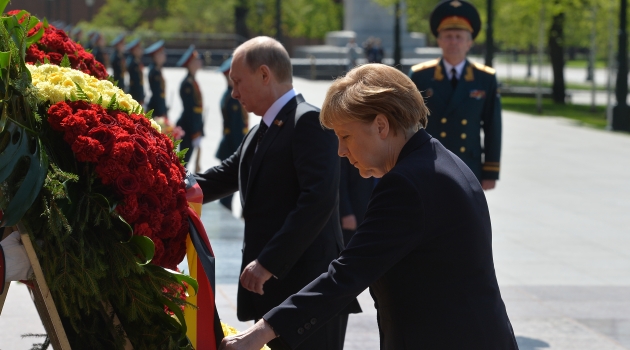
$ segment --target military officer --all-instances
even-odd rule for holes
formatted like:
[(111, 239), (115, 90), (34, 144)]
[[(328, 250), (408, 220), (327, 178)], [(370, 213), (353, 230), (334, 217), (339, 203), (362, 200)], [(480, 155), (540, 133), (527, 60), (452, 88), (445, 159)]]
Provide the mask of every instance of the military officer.
[(167, 109), (165, 99), (165, 84), (161, 70), (166, 60), (166, 54), (164, 48), (164, 40), (160, 40), (145, 49), (145, 54), (150, 55), (153, 61), (150, 66), (149, 75), (149, 85), (152, 94), (147, 106), (146, 110), (153, 110), (153, 116), (158, 117), (167, 117)]
[[(240, 102), (232, 97), (233, 83), (229, 77), (230, 68), (232, 60), (231, 56), (220, 65), (219, 70), (225, 76), (227, 83), (227, 88), (222, 97), (220, 104), (223, 120), (223, 137), (220, 143), (215, 157), (222, 161), (228, 158), (237, 150), (248, 131), (248, 120), (249, 116), (246, 110), (241, 106)], [(232, 195), (220, 199), (220, 203), (231, 211)]]
[(114, 51), (112, 56), (111, 63), (113, 71), (113, 77), (117, 84), (120, 89), (125, 90), (125, 84), (126, 62), (124, 55), (125, 39), (125, 34), (120, 34), (109, 44), (114, 47)]
[(144, 51), (139, 38), (129, 43), (124, 50), (129, 53), (127, 60), (127, 66), (129, 78), (129, 85), (127, 91), (136, 101), (142, 105), (145, 97), (143, 84), (144, 82), (142, 58)]
[(105, 67), (107, 67), (109, 59), (104, 46), (104, 37), (98, 32), (94, 32), (90, 41), (91, 42), (92, 52), (96, 60), (101, 63)]
[[(494, 188), (499, 177), (501, 144), (501, 105), (495, 70), (489, 67), (467, 60), (466, 56), (481, 28), (481, 22), (478, 12), (472, 4), (463, 0), (443, 1), (435, 7), (430, 18), (431, 29), (443, 53), (442, 58), (414, 65), (409, 75), (426, 99), (426, 103), (431, 113), (427, 127), (427, 131), (448, 149), (460, 157), (478, 178), (484, 190), (489, 190)], [(483, 130), (483, 148), (480, 130)]]
[(199, 87), (195, 79), (195, 74), (201, 67), (201, 63), (194, 45), (191, 45), (176, 64), (180, 67), (186, 67), (188, 71), (186, 78), (182, 82), (180, 88), (180, 94), (183, 106), (183, 111), (181, 116), (176, 125), (181, 127), (185, 133), (180, 144), (180, 149), (189, 149), (184, 158), (187, 163), (190, 160), (193, 150), (199, 146), (203, 135), (203, 121), (202, 116), (203, 106), (201, 94)]

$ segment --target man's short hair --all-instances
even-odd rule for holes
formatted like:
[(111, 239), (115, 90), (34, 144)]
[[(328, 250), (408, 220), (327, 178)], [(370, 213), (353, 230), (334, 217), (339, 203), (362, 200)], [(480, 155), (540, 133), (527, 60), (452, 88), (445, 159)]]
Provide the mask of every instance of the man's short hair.
[(320, 123), (327, 128), (333, 128), (333, 124), (353, 121), (372, 122), (378, 114), (382, 114), (388, 119), (390, 126), (394, 132), (399, 131), (416, 130), (420, 127), (426, 127), (429, 113), (422, 96), (413, 82), (407, 75), (392, 67), (381, 64), (366, 64), (352, 69), (346, 76), (336, 79), (328, 90), (320, 115)]
[(242, 44), (235, 49), (234, 54), (243, 53), (245, 62), (253, 72), (263, 65), (267, 65), (278, 81), (282, 83), (292, 82), (292, 64), (288, 53), (281, 43), (274, 39), (266, 36), (260, 36), (251, 39)]

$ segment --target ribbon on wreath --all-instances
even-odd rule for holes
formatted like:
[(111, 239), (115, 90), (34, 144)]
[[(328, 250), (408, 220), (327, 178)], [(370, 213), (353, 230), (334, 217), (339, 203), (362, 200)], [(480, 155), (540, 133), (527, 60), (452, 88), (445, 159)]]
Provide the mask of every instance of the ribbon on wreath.
[(196, 306), (198, 309), (186, 308), (184, 314), (188, 330), (187, 335), (194, 348), (200, 350), (216, 350), (224, 336), (215, 303), (215, 257), (206, 232), (200, 218), (204, 194), (192, 175), (188, 172), (186, 180), (187, 199), (189, 206), (189, 235), (186, 241), (186, 253), (189, 269), (189, 275), (198, 281), (199, 286), (197, 295), (188, 297), (187, 301)]

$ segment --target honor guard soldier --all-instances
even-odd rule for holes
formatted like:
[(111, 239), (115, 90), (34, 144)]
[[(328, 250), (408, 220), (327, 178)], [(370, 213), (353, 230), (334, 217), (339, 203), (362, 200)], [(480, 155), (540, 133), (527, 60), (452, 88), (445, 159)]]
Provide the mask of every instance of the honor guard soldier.
[[(233, 83), (229, 77), (230, 68), (232, 60), (231, 56), (220, 65), (219, 70), (225, 76), (228, 86), (222, 97), (220, 104), (223, 120), (223, 137), (219, 145), (217, 152), (215, 156), (221, 161), (227, 159), (237, 150), (248, 131), (248, 120), (249, 116), (246, 110), (241, 106), (240, 102), (232, 97)], [(220, 203), (231, 211), (232, 195), (220, 199)]]
[[(177, 66), (187, 68), (188, 72), (187, 76), (182, 82), (180, 88), (180, 96), (182, 100), (183, 108), (182, 114), (176, 125), (181, 127), (185, 133), (180, 144), (180, 150), (189, 149), (184, 158), (185, 162), (189, 162), (194, 148), (198, 148), (203, 135), (203, 122), (202, 115), (203, 107), (201, 93), (198, 85), (195, 79), (195, 74), (201, 67), (201, 63), (194, 45), (190, 46), (177, 63)], [(199, 153), (197, 156), (199, 160)]]
[(101, 63), (104, 67), (108, 67), (108, 60), (109, 62), (108, 56), (105, 50), (104, 38), (99, 32), (95, 32), (92, 36), (91, 41), (92, 52), (96, 60)]
[[(426, 99), (426, 104), (431, 112), (427, 128), (427, 132), (440, 141), (444, 146), (463, 160), (478, 178), (485, 191), (494, 188), (499, 177), (501, 144), (501, 105), (495, 70), (489, 67), (467, 60), (466, 56), (481, 28), (481, 20), (475, 7), (467, 1), (454, 0), (442, 2), (436, 6), (430, 17), (431, 28), (443, 53), (442, 58), (418, 64), (411, 68), (410, 77)], [(480, 130), (483, 130), (483, 148)]]
[(109, 44), (114, 47), (114, 51), (112, 57), (111, 63), (113, 71), (113, 77), (117, 84), (120, 89), (125, 90), (125, 84), (126, 62), (124, 55), (125, 41), (125, 34), (120, 34)]
[(164, 48), (164, 40), (160, 40), (146, 49), (144, 53), (151, 56), (153, 61), (150, 66), (149, 75), (149, 85), (152, 94), (147, 106), (147, 110), (153, 110), (153, 116), (158, 117), (167, 117), (167, 109), (165, 99), (165, 84), (161, 70), (166, 60), (166, 54)]
[(137, 102), (143, 105), (145, 96), (143, 83), (144, 83), (142, 58), (144, 51), (139, 38), (129, 43), (124, 50), (130, 54), (127, 59), (127, 66), (129, 78), (129, 85), (127, 91)]

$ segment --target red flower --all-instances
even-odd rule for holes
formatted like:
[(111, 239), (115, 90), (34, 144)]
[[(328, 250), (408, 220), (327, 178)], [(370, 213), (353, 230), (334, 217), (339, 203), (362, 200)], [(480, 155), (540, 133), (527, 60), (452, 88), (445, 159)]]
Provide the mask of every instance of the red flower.
[(64, 140), (69, 143), (77, 161), (95, 163), (94, 172), (103, 185), (109, 186), (115, 199), (121, 201), (115, 210), (134, 228), (134, 233), (150, 237), (155, 243), (155, 251), (154, 264), (173, 269), (183, 259), (188, 229), (188, 218), (186, 194), (184, 181), (185, 171), (172, 149), (172, 142), (167, 138), (150, 127), (150, 122), (142, 115), (129, 114), (119, 111), (108, 111), (100, 106), (83, 101), (57, 103), (49, 108), (47, 120), (52, 129), (63, 132)]
[(109, 154), (112, 150), (116, 139), (116, 136), (110, 127), (104, 125), (100, 125), (90, 130), (88, 134), (91, 138), (98, 140), (103, 147), (105, 154)]
[(48, 111), (48, 121), (51, 126), (54, 130), (60, 131), (64, 131), (65, 129), (61, 124), (64, 118), (72, 114), (73, 112), (71, 107), (67, 103), (63, 102), (60, 102), (51, 106)]
[(143, 223), (139, 223), (135, 225), (134, 226), (134, 234), (137, 235), (148, 236), (146, 237), (152, 238), (153, 234), (148, 224), (149, 223), (144, 222)]
[(140, 189), (140, 184), (135, 176), (129, 173), (125, 173), (120, 175), (116, 180), (116, 187), (119, 193), (125, 195), (136, 194)]
[(124, 202), (120, 205), (116, 206), (116, 210), (128, 223), (132, 223), (137, 219), (139, 215), (137, 199), (135, 195), (129, 195), (124, 198)]
[(150, 164), (145, 165), (147, 166), (140, 166), (136, 168), (135, 174), (138, 179), (138, 181), (144, 184), (144, 188), (148, 191), (153, 185), (155, 181), (154, 172)]
[(100, 178), (102, 183), (106, 185), (111, 184), (116, 180), (119, 175), (129, 170), (126, 165), (111, 157), (104, 157), (96, 164), (95, 171)]
[(79, 135), (71, 146), (72, 150), (75, 154), (77, 161), (84, 162), (97, 162), (99, 157), (104, 153), (104, 148), (99, 141), (94, 139), (90, 137)]

